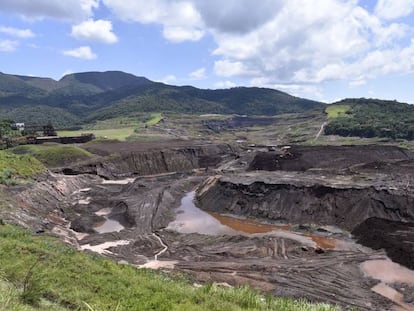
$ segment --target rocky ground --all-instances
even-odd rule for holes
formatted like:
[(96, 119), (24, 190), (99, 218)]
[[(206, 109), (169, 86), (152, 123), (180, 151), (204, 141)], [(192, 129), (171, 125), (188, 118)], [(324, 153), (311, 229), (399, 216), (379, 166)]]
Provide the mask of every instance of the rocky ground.
[[(341, 147), (295, 147), (274, 150), (217, 144), (177, 141), (160, 144), (130, 144), (114, 143), (89, 145), (89, 150), (102, 157), (93, 161), (62, 168), (46, 176), (41, 176), (34, 185), (8, 188), (19, 208), (2, 211), (1, 219), (28, 227), (38, 234), (52, 232), (81, 250), (97, 252), (119, 262), (144, 267), (170, 269), (191, 274), (197, 282), (213, 281), (233, 286), (247, 284), (277, 295), (305, 298), (314, 301), (324, 301), (345, 306), (357, 307), (361, 310), (391, 310), (395, 304), (410, 311), (413, 295), (414, 278), (399, 279), (398, 274), (393, 281), (385, 281), (381, 276), (373, 275), (361, 268), (368, 262), (376, 261), (388, 263), (388, 257), (412, 269), (410, 258), (414, 258), (412, 229), (414, 221), (414, 155), (408, 151), (395, 147), (365, 146)], [(223, 233), (202, 234), (195, 228), (187, 232), (171, 225), (176, 218), (183, 198), (195, 189), (198, 206), (217, 215), (225, 214), (239, 223), (239, 228), (247, 225), (246, 216), (258, 227), (271, 226), (276, 228), (257, 232), (242, 232), (234, 227)], [(403, 300), (397, 301), (385, 297), (384, 292), (371, 290), (382, 283), (402, 293)], [(352, 239), (351, 230), (357, 240)]]

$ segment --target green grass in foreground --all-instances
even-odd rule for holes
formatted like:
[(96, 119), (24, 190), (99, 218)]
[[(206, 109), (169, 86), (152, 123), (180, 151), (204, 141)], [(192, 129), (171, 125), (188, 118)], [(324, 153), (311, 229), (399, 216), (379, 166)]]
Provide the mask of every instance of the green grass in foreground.
[(39, 145), (24, 145), (18, 146), (10, 150), (15, 154), (26, 155), (30, 155), (34, 157), (47, 166), (52, 167), (56, 167), (64, 165), (75, 161), (86, 160), (94, 156), (91, 153), (81, 148), (71, 145), (65, 145), (53, 143), (47, 143)]
[(17, 179), (29, 179), (39, 173), (45, 170), (44, 165), (36, 159), (29, 155), (18, 155), (14, 154), (8, 150), (0, 150), (0, 184), (13, 184), (17, 182), (16, 178)]
[[(0, 225), (0, 304), (8, 304), (7, 310), (46, 310), (43, 304), (48, 303), (51, 310), (56, 310), (60, 307), (70, 310), (160, 310), (223, 310), (230, 311), (235, 310), (322, 311), (336, 311), (341, 309), (324, 304), (311, 304), (306, 302), (264, 296), (246, 287), (240, 288), (225, 288), (214, 285), (195, 287), (186, 279), (173, 277), (166, 274), (143, 269), (137, 269), (128, 265), (120, 265), (102, 257), (79, 252), (52, 237), (33, 236), (26, 231), (7, 225)], [(26, 306), (23, 302), (29, 303), (33, 308)]]
[(325, 110), (328, 115), (328, 119), (334, 119), (340, 117), (346, 116), (346, 112), (350, 110), (351, 106), (349, 105), (329, 105)]

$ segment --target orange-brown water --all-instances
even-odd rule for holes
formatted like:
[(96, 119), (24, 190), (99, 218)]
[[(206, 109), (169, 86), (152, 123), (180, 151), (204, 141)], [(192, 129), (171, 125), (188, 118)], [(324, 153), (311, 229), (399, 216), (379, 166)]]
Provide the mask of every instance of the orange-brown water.
[(262, 223), (255, 221), (251, 219), (244, 219), (236, 218), (231, 216), (223, 215), (213, 212), (208, 213), (220, 222), (220, 223), (233, 229), (237, 231), (247, 233), (249, 234), (266, 233), (277, 230), (290, 230), (292, 226), (286, 225), (277, 225)]
[[(263, 223), (250, 219), (243, 219), (232, 217), (233, 216), (222, 215), (218, 213), (210, 212), (209, 214), (219, 221), (221, 224), (231, 228), (236, 231), (245, 233), (249, 234), (268, 233), (275, 231), (283, 230), (287, 231), (291, 230), (292, 226), (288, 225), (279, 225)], [(317, 246), (323, 249), (335, 249), (337, 240), (332, 238), (317, 235), (308, 233), (304, 233), (303, 236), (308, 237), (315, 242)]]
[(337, 243), (336, 239), (331, 238), (309, 233), (299, 233), (291, 231), (292, 226), (288, 225), (280, 225), (264, 223), (251, 219), (243, 219), (212, 212), (208, 213), (196, 207), (193, 202), (195, 192), (190, 192), (183, 198), (175, 221), (171, 222), (168, 228), (183, 233), (196, 233), (216, 235), (223, 234), (228, 234), (232, 235), (241, 233), (246, 234), (262, 234), (278, 232), (284, 233), (284, 236), (301, 241), (312, 243), (316, 246), (323, 249), (335, 249)]

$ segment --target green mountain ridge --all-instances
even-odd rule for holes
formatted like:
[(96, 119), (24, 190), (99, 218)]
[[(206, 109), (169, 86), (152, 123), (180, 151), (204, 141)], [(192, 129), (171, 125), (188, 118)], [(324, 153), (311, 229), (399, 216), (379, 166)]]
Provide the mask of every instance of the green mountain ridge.
[[(7, 117), (20, 122), (43, 123), (51, 119), (59, 127), (120, 116), (125, 116), (133, 112), (170, 112), (194, 114), (205, 113), (240, 114), (257, 115), (273, 115), (285, 113), (301, 112), (316, 109), (323, 109), (325, 104), (315, 101), (292, 96), (286, 93), (271, 89), (252, 87), (241, 87), (215, 90), (207, 89), (200, 89), (190, 86), (174, 86), (148, 80), (148, 79), (119, 71), (109, 71), (105, 72), (88, 72), (69, 74), (58, 81), (48, 78), (30, 77), (0, 73), (0, 112), (3, 118)], [(47, 112), (47, 106), (55, 108)], [(42, 111), (34, 115), (33, 111)]]
[(414, 105), (394, 101), (374, 99), (359, 98), (357, 99), (345, 99), (334, 104), (331, 107), (339, 106), (345, 111), (332, 119), (325, 128), (325, 134), (330, 135), (365, 137), (367, 138), (378, 137), (393, 139), (399, 139), (414, 140)]

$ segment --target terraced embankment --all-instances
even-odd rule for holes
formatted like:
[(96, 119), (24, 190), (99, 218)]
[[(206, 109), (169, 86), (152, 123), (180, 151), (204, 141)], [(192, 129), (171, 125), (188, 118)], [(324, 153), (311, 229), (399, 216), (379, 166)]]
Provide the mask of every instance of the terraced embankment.
[(231, 145), (225, 144), (214, 144), (180, 141), (173, 141), (165, 143), (138, 143), (136, 142), (124, 143), (115, 142), (111, 143), (101, 143), (91, 144), (85, 147), (88, 151), (106, 158), (67, 167), (62, 169), (64, 174), (95, 174), (107, 178), (113, 178), (137, 175), (149, 175), (173, 172), (182, 172), (189, 171), (193, 169), (213, 167), (229, 158), (234, 157), (236, 150)]

